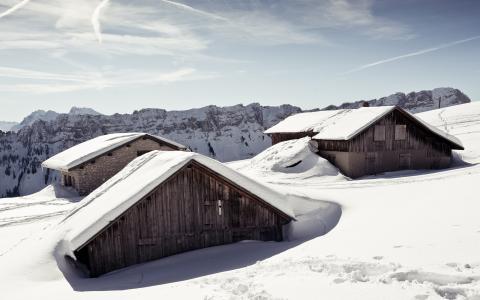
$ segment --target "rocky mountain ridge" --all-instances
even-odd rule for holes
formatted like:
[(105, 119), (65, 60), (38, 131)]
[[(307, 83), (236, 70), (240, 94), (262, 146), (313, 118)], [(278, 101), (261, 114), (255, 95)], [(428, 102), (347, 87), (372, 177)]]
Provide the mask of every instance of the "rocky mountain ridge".
[[(23, 119), (21, 122), (13, 126), (8, 130), (15, 131), (15, 132), (40, 120), (45, 121), (51, 121), (55, 120), (58, 116), (63, 114), (50, 110), (47, 111), (43, 110), (36, 110)], [(67, 114), (70, 115), (102, 115), (94, 110), (90, 108), (77, 107), (73, 106)]]
[(470, 98), (459, 90), (452, 88), (437, 88), (432, 90), (425, 90), (417, 92), (411, 92), (407, 94), (403, 93), (396, 93), (389, 96), (370, 100), (363, 100), (352, 102), (347, 102), (337, 106), (335, 105), (330, 105), (323, 109), (327, 110), (345, 109), (354, 108), (358, 108), (366, 103), (370, 106), (380, 106), (397, 105), (413, 113), (417, 113), (449, 106), (472, 102)]

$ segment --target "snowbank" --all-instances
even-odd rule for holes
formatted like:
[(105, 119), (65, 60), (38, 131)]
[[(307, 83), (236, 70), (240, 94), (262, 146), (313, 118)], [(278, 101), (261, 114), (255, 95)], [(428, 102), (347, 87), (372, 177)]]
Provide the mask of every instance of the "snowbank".
[(295, 177), (299, 176), (305, 178), (310, 177), (333, 176), (342, 177), (336, 167), (331, 164), (326, 160), (318, 155), (312, 152), (309, 144), (310, 138), (306, 137), (301, 139), (285, 141), (274, 145), (249, 160), (228, 164), (232, 167), (255, 178), (259, 172), (263, 173), (268, 172), (282, 173), (288, 175), (289, 174)]
[[(298, 239), (307, 239), (327, 230), (341, 204), (341, 220), (329, 234), (303, 242), (256, 242), (240, 243), (198, 250), (139, 265), (94, 279), (87, 279), (58, 269), (67, 268), (64, 257), (52, 258), (53, 252), (69, 245), (57, 244), (63, 236), (53, 236), (51, 230), (68, 212), (58, 216), (43, 217), (60, 209), (59, 205), (72, 205), (57, 198), (47, 202), (19, 198), (1, 199), (0, 204), (0, 222), (31, 219), (28, 224), (0, 226), (0, 281), (2, 285), (2, 297), (6, 299), (103, 299), (107, 300), (172, 298), (177, 299), (318, 299), (319, 295), (327, 299), (459, 299), (478, 300), (480, 295), (480, 221), (478, 215), (480, 204), (477, 187), (480, 178), (480, 147), (480, 103), (472, 103), (422, 114), (426, 121), (459, 137), (465, 146), (466, 151), (457, 151), (463, 158), (468, 157), (471, 164), (446, 170), (420, 171), (400, 176), (381, 176), (352, 181), (345, 180), (325, 181), (329, 176), (305, 177), (303, 173), (284, 173), (285, 166), (305, 153), (300, 146), (287, 158), (278, 157), (257, 162), (258, 171), (249, 160), (229, 164), (281, 193), (288, 204), (295, 203), (293, 209), (298, 221), (287, 228), (287, 234)], [(328, 206), (329, 202), (338, 206)], [(37, 219), (30, 218), (34, 213)]]

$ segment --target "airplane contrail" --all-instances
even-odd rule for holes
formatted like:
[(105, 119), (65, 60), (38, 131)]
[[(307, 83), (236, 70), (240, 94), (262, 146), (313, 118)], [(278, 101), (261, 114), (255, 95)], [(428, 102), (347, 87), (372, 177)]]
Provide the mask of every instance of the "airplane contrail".
[(26, 5), (31, 0), (24, 0), (22, 1), (10, 8), (4, 12), (0, 14), (0, 19), (11, 14), (12, 13)]
[(100, 4), (96, 7), (92, 15), (91, 20), (92, 25), (94, 30), (94, 32), (99, 43), (102, 43), (102, 37), (100, 21), (100, 14), (103, 9), (107, 6), (110, 0), (102, 0)]
[(342, 75), (345, 75), (353, 73), (382, 64), (391, 62), (406, 58), (420, 55), (451, 47), (460, 44), (479, 39), (480, 35), (469, 38), (460, 40), (459, 40), (434, 47), (425, 49), (410, 53), (378, 61), (358, 67), (342, 73)]
[(167, 0), (160, 0), (163, 2), (183, 9), (188, 11), (193, 12), (197, 14), (209, 17), (215, 19), (224, 21), (228, 21), (229, 20), (223, 17), (215, 14), (214, 14), (201, 10), (195, 8), (191, 6), (181, 3), (173, 1)]

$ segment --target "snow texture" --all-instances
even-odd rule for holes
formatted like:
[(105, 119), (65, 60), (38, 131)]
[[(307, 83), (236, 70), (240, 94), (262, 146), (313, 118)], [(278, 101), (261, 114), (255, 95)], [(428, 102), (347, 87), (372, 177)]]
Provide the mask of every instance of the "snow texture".
[[(459, 138), (467, 150), (454, 151), (458, 163), (453, 168), (442, 170), (412, 170), (367, 177), (360, 180), (349, 180), (340, 176), (309, 176), (310, 168), (294, 173), (285, 173), (284, 162), (289, 164), (302, 156), (302, 164), (309, 156), (302, 145), (308, 145), (308, 141), (301, 141), (298, 145), (284, 144), (278, 147), (291, 147), (284, 159), (279, 151), (264, 152), (266, 162), (256, 156), (254, 164), (247, 160), (230, 163), (229, 167), (234, 168), (282, 194), (296, 196), (288, 201), (298, 220), (286, 231), (298, 236), (283, 242), (244, 242), (192, 251), (124, 269), (93, 279), (83, 277), (63, 256), (68, 246), (63, 242), (64, 226), (59, 223), (81, 203), (71, 191), (52, 186), (34, 196), (0, 199), (0, 266), (1, 298), (10, 300), (37, 299), (61, 300), (66, 299), (103, 299), (107, 300), (140, 299), (226, 299), (233, 300), (256, 299), (349, 299), (480, 300), (480, 229), (478, 189), (480, 178), (480, 101), (419, 114), (423, 120)], [(325, 236), (319, 236), (325, 229), (334, 226)], [(318, 166), (324, 167), (326, 163), (319, 159)]]
[[(269, 129), (264, 132), (268, 134), (277, 133), (313, 132), (317, 134), (312, 138), (322, 140), (348, 140), (357, 135), (384, 116), (396, 109), (401, 109), (394, 106), (383, 106), (379, 107), (363, 107), (356, 109), (347, 109), (328, 111), (322, 111), (298, 114), (290, 117)], [(420, 123), (433, 133), (448, 140), (461, 148), (463, 148), (460, 140), (453, 136), (427, 123), (414, 115), (402, 110)]]
[(294, 219), (294, 213), (287, 204), (285, 197), (279, 193), (227, 167), (218, 161), (196, 153), (179, 151), (152, 151), (134, 160), (120, 172), (80, 202), (78, 207), (63, 221), (67, 234), (65, 238), (70, 244), (72, 252), (82, 245), (130, 207), (149, 193), (156, 187), (190, 162), (194, 161), (201, 164), (237, 184)]
[[(67, 171), (75, 167), (96, 157), (128, 143), (143, 136), (152, 136), (145, 133), (115, 133), (113, 134), (103, 135), (79, 144), (68, 149), (50, 158), (42, 163), (43, 167), (56, 170)], [(164, 138), (154, 136), (154, 138), (164, 141), (170, 144), (175, 145), (180, 148), (185, 148), (185, 146)]]

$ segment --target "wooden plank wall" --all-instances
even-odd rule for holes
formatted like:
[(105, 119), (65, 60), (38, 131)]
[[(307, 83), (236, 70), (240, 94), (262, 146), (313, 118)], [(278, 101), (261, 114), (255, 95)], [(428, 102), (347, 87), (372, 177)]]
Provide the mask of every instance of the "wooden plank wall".
[(290, 221), (288, 217), (281, 214), (273, 208), (237, 186), (198, 164), (191, 163), (136, 204), (75, 253), (78, 261), (86, 265), (90, 272), (90, 276), (95, 277), (116, 269), (195, 249), (230, 243), (246, 239), (257, 240), (282, 240), (282, 226)]
[(289, 140), (298, 139), (309, 136), (309, 137), (313, 137), (316, 133), (312, 131), (307, 131), (309, 132), (289, 133), (276, 133), (270, 134), (270, 136), (272, 140), (272, 145), (274, 145), (280, 142), (286, 141)]
[[(387, 151), (410, 150), (426, 150), (432, 153), (432, 155), (445, 156), (449, 156), (451, 152), (451, 146), (438, 137), (427, 131), (414, 122), (407, 118), (398, 111), (393, 111), (373, 125), (367, 130), (356, 137), (349, 141), (348, 151), (353, 152), (376, 152)], [(381, 125), (385, 126), (385, 141), (374, 141), (373, 137), (375, 125)], [(403, 140), (395, 140), (395, 125), (407, 125), (406, 138)]]
[[(350, 152), (378, 152), (387, 151), (410, 150), (426, 150), (432, 156), (449, 156), (451, 152), (451, 146), (446, 142), (422, 128), (399, 112), (394, 110), (365, 131), (354, 138), (348, 141), (332, 140), (317, 140), (319, 150), (329, 151)], [(374, 141), (374, 129), (375, 125), (385, 125), (385, 141)], [(395, 140), (395, 125), (407, 125), (406, 139), (402, 140)]]

